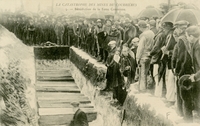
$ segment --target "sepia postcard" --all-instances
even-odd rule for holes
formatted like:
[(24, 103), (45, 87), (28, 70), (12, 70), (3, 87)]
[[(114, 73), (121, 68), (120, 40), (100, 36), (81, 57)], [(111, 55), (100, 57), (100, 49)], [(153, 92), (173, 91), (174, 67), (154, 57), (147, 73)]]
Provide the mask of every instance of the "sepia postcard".
[(200, 48), (200, 0), (0, 0), (0, 126), (200, 126), (200, 68), (199, 50)]

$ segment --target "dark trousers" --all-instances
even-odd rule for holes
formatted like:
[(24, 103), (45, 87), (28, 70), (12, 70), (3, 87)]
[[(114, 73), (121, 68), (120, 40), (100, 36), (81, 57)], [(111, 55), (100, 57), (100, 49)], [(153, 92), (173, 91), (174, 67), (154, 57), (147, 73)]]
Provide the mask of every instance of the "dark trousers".
[(113, 88), (113, 99), (115, 99), (116, 98), (119, 102), (122, 106), (126, 98), (127, 94), (126, 89), (122, 89), (122, 85), (120, 85), (118, 86)]
[(187, 90), (183, 88), (179, 85), (178, 84), (178, 79), (177, 82), (177, 105), (178, 113), (181, 117), (182, 115), (186, 121), (191, 122), (192, 122), (193, 118), (193, 116), (192, 112), (194, 109), (194, 95), (195, 97), (194, 93), (194, 91), (195, 93), (194, 88), (189, 89), (191, 90)]

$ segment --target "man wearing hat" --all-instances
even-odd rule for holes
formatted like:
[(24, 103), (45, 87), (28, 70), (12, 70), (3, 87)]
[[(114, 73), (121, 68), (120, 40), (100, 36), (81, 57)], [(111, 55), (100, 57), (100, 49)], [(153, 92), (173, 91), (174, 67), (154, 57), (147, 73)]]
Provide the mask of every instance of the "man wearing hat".
[(199, 57), (200, 53), (200, 28), (197, 26), (192, 26), (186, 29), (186, 35), (187, 39), (190, 43), (192, 48), (191, 49), (192, 54), (192, 58), (194, 70), (194, 75), (193, 73), (190, 77), (190, 80), (195, 83), (194, 86), (194, 91), (193, 89), (194, 95), (194, 97), (193, 97), (195, 101), (195, 109), (198, 115), (198, 118), (200, 118), (200, 99), (199, 101), (200, 97), (200, 55)]
[(152, 49), (149, 54), (151, 57), (151, 63), (152, 67), (151, 70), (153, 78), (155, 82), (155, 90), (154, 95), (157, 97), (162, 97), (162, 91), (163, 85), (162, 81), (159, 81), (158, 76), (158, 71), (161, 66), (161, 64), (160, 60), (162, 55), (162, 51), (161, 49), (164, 45), (165, 40), (166, 36), (166, 34), (162, 31), (164, 30), (161, 30), (155, 35), (154, 40), (154, 44)]
[(150, 27), (150, 31), (151, 29), (154, 33), (156, 35), (158, 31), (157, 30), (156, 25), (156, 21), (154, 20), (150, 20), (149, 23)]
[(117, 77), (115, 71), (118, 66), (118, 63), (114, 61), (114, 56), (117, 50), (116, 45), (116, 41), (110, 41), (108, 44), (109, 48), (109, 52), (108, 57), (106, 62), (107, 70), (106, 76), (107, 82), (105, 90), (112, 90), (113, 88), (114, 83), (115, 85), (115, 80), (117, 80)]
[(58, 20), (56, 25), (55, 26), (54, 30), (55, 30), (56, 35), (57, 39), (57, 44), (59, 45), (63, 45), (64, 44), (63, 41), (63, 36), (65, 29), (64, 25), (61, 23), (62, 22)]
[(101, 46), (103, 40), (102, 40), (104, 36), (104, 32), (103, 25), (101, 19), (98, 19), (96, 23), (96, 25), (94, 31), (95, 42), (93, 46), (93, 50), (95, 51), (95, 55), (98, 59), (98, 61), (101, 61), (102, 59), (102, 55), (103, 55), (102, 51)]
[(119, 63), (120, 59), (120, 50), (116, 48), (116, 41), (110, 41), (108, 44), (109, 48), (110, 46), (110, 51), (108, 56), (106, 64), (107, 68), (106, 78), (107, 80), (106, 86), (108, 86), (103, 90), (111, 90), (113, 93), (112, 102), (117, 103), (118, 100), (122, 105), (122, 94), (121, 96), (122, 91), (123, 79), (120, 72), (120, 67)]
[[(184, 75), (188, 74), (192, 74), (193, 72), (194, 71), (192, 65), (193, 67), (192, 60), (191, 49), (190, 45), (186, 37), (185, 32), (186, 28), (187, 28), (189, 23), (186, 21), (182, 20), (175, 23), (175, 25), (174, 25), (176, 29), (175, 28), (174, 35), (176, 32), (176, 38), (177, 44), (175, 45), (172, 57), (172, 69), (174, 70), (174, 74), (175, 74), (178, 80)], [(177, 89), (175, 88), (175, 84), (172, 88), (177, 90), (173, 92), (169, 91), (170, 92), (174, 94), (177, 92), (177, 100), (176, 98), (177, 107), (179, 114), (185, 117), (188, 117), (184, 111), (185, 111), (186, 107), (182, 107), (186, 105), (185, 104), (184, 99), (181, 93), (182, 91), (181, 87), (177, 83)]]
[(129, 47), (129, 45), (130, 45), (133, 38), (136, 37), (137, 33), (137, 30), (135, 26), (131, 24), (130, 20), (128, 18), (125, 20), (124, 27), (123, 42), (123, 44), (127, 43)]
[(73, 111), (75, 112), (72, 122), (71, 120), (70, 126), (88, 126), (87, 114), (86, 116), (85, 112), (82, 111), (79, 107), (79, 103), (77, 102), (72, 102), (71, 104), (73, 107)]
[[(161, 49), (162, 51), (162, 55), (160, 59), (160, 62), (158, 74), (159, 85), (162, 85), (162, 88), (160, 88), (161, 93), (162, 97), (166, 95), (163, 90), (165, 86), (163, 85), (170, 86), (171, 82), (173, 86), (174, 84), (175, 86), (174, 76), (171, 71), (171, 58), (174, 47), (176, 43), (176, 42), (173, 36), (173, 23), (169, 22), (165, 22), (161, 24), (161, 26), (163, 30), (163, 32), (165, 36), (164, 44)], [(166, 83), (165, 84), (165, 78), (166, 72), (170, 73), (168, 75), (168, 79), (166, 80), (170, 80)], [(168, 88), (168, 86), (166, 90), (168, 91), (170, 91), (170, 90), (167, 90)], [(172, 92), (173, 90), (171, 88)], [(168, 98), (167, 99), (168, 101)]]
[(149, 55), (148, 55), (151, 50), (153, 46), (153, 40), (155, 35), (149, 28), (147, 23), (146, 22), (141, 20), (142, 21), (139, 21), (138, 25), (139, 29), (142, 33), (139, 37), (139, 42), (136, 55), (137, 62), (140, 64), (139, 75), (139, 90), (141, 91), (145, 91), (147, 87), (147, 76), (150, 66), (150, 59)]

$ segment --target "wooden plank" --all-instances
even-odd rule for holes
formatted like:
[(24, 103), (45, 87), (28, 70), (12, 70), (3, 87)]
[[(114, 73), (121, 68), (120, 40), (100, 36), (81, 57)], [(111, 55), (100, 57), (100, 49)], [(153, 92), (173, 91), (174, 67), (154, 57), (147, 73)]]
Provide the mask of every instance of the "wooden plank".
[(41, 76), (43, 77), (37, 77), (37, 80), (42, 81), (73, 81), (74, 80), (71, 76), (69, 77), (70, 76), (56, 77), (47, 77)]
[(85, 96), (83, 94), (79, 93), (66, 93), (62, 92), (64, 93), (56, 92), (37, 92), (36, 95), (38, 97), (65, 97), (78, 96)]
[(47, 77), (57, 77), (68, 76), (72, 76), (71, 73), (66, 73), (62, 74), (58, 73), (37, 73), (37, 75), (36, 73), (37, 77), (44, 77), (42, 76)]
[[(73, 106), (69, 103), (59, 103), (55, 102), (47, 103), (43, 101), (40, 101), (38, 102), (39, 108), (72, 108)], [(92, 104), (90, 103), (86, 104), (82, 104), (82, 102), (79, 106), (81, 107), (79, 108), (94, 108)]]
[(71, 103), (77, 101), (75, 102), (84, 103), (91, 103), (91, 101), (85, 98), (84, 99), (80, 99), (76, 98), (77, 99), (54, 99), (50, 100), (44, 99), (40, 99), (37, 101), (42, 101), (48, 103), (54, 103), (52, 102), (57, 103)]
[(50, 73), (68, 73), (66, 72), (70, 73), (70, 70), (68, 69), (61, 69), (59, 70), (37, 70), (37, 72)]
[(70, 76), (37, 76), (37, 78), (46, 79), (74, 79)]
[(78, 88), (78, 87), (75, 83), (71, 83), (67, 84), (63, 83), (64, 84), (60, 83), (56, 84), (56, 82), (54, 83), (36, 83), (36, 86), (41, 87), (71, 87)]
[(40, 104), (42, 102), (48, 104), (53, 104), (51, 103), (56, 104), (69, 104), (73, 102), (79, 102), (81, 104), (87, 104), (92, 102), (86, 99), (69, 99), (67, 100), (50, 100), (38, 101)]
[(65, 70), (59, 71), (61, 70), (56, 70), (52, 71), (54, 70), (46, 71), (48, 70), (42, 71), (43, 70), (39, 71), (36, 71), (36, 75), (39, 76), (71, 76), (71, 72), (69, 70)]
[(39, 102), (40, 101), (50, 101), (48, 100), (53, 101), (59, 101), (63, 100), (61, 101), (73, 100), (77, 101), (78, 100), (79, 101), (84, 100), (88, 100), (89, 102), (89, 98), (84, 96), (78, 96), (64, 97), (57, 97), (51, 96), (53, 97), (39, 97), (37, 98)]
[[(39, 110), (39, 113), (40, 116), (47, 115), (63, 115), (74, 114), (73, 108), (39, 108), (38, 112)], [(82, 110), (86, 113), (96, 113), (96, 111), (92, 108), (83, 108)]]
[(78, 88), (70, 87), (65, 87), (64, 86), (60, 87), (62, 86), (58, 87), (53, 86), (55, 87), (50, 87), (46, 86), (48, 87), (40, 86), (36, 86), (36, 91), (40, 91), (41, 93), (41, 91), (46, 92), (75, 92), (80, 93), (80, 90)]
[(79, 91), (79, 89), (76, 85), (76, 87), (66, 86), (47, 86), (37, 85), (36, 88), (36, 90), (44, 90), (42, 89), (46, 90), (47, 88), (47, 90), (60, 91), (70, 90)]
[[(53, 125), (51, 126), (58, 125), (66, 125), (66, 126), (70, 123), (73, 118), (74, 115), (74, 112), (72, 112), (73, 114), (68, 114), (52, 115), (44, 115), (40, 116), (39, 120), (37, 121), (39, 121), (39, 125), (42, 126), (48, 126)], [(90, 122), (91, 122), (97, 118), (97, 113), (95, 112), (89, 112), (87, 113), (86, 111), (87, 118), (89, 123)]]
[(67, 123), (62, 125), (51, 124), (53, 125), (49, 124), (40, 124), (40, 126), (69, 126), (71, 125)]
[(39, 83), (44, 84), (75, 84), (75, 82), (73, 81), (38, 81), (35, 83), (41, 84)]

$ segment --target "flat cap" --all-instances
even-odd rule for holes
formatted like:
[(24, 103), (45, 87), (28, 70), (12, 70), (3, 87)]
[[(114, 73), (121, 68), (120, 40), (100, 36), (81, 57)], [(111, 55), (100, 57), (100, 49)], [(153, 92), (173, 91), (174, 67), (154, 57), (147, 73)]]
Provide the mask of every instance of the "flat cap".
[(107, 44), (110, 45), (116, 44), (116, 41), (111, 41)]
[(148, 27), (148, 23), (147, 25), (146, 21), (140, 20), (138, 23), (138, 27), (143, 28), (147, 28)]
[(74, 107), (79, 107), (79, 102), (73, 102), (70, 104)]
[(175, 22), (174, 27), (188, 27), (189, 23), (188, 21), (183, 20)]
[(132, 39), (132, 42), (139, 42), (139, 38), (138, 37), (134, 37), (136, 38)]
[(150, 26), (156, 26), (156, 21), (154, 20), (150, 20), (149, 23)]

